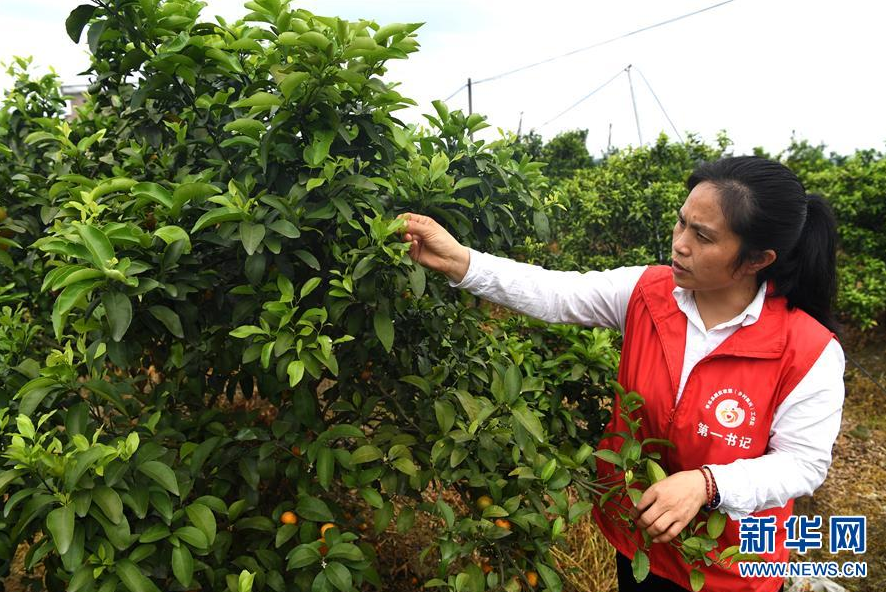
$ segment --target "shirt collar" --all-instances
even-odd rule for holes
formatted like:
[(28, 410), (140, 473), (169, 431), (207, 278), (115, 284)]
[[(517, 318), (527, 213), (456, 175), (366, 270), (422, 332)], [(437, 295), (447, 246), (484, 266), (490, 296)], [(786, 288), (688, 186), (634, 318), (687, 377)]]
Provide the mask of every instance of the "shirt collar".
[[(768, 282), (764, 281), (759, 288), (752, 302), (740, 313), (732, 319), (709, 329), (711, 330), (722, 329), (736, 325), (746, 326), (754, 324), (759, 318), (763, 307)], [(673, 294), (679, 308), (696, 327), (703, 332), (707, 332), (698, 312), (692, 290), (688, 290), (678, 286), (673, 289)]]

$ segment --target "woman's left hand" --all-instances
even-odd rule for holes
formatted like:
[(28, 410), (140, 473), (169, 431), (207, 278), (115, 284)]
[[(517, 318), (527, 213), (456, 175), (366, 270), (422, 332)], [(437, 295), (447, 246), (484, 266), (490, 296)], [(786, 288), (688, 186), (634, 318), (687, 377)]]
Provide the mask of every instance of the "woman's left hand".
[(650, 486), (643, 494), (638, 505), (631, 512), (631, 516), (637, 525), (653, 537), (652, 543), (665, 543), (676, 537), (707, 501), (705, 477), (699, 470), (677, 472)]

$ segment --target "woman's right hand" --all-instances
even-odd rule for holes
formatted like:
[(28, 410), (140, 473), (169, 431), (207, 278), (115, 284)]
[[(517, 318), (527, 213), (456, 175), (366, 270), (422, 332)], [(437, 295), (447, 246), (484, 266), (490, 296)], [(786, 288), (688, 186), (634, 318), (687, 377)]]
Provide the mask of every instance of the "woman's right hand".
[(401, 231), (405, 242), (410, 242), (409, 256), (416, 262), (426, 267), (444, 274), (452, 281), (456, 283), (461, 282), (467, 272), (470, 260), (470, 253), (468, 248), (462, 245), (448, 232), (432, 218), (414, 213), (399, 214), (398, 218), (406, 220), (406, 225)]

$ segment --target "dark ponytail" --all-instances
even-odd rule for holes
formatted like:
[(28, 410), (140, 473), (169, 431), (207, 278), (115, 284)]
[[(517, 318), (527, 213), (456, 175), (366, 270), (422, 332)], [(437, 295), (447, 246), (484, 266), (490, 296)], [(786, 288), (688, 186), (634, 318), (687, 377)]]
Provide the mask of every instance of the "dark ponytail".
[(689, 178), (687, 184), (690, 191), (701, 182), (711, 182), (718, 190), (724, 215), (730, 227), (741, 239), (742, 246), (735, 264), (736, 268), (769, 248), (775, 252), (776, 260), (757, 274), (758, 285), (767, 280), (774, 285), (774, 294), (786, 296), (789, 308), (800, 308), (834, 333), (839, 330), (832, 309), (836, 293), (836, 222), (830, 206), (822, 196), (808, 194), (796, 175), (781, 163), (758, 157), (727, 158), (699, 165)]

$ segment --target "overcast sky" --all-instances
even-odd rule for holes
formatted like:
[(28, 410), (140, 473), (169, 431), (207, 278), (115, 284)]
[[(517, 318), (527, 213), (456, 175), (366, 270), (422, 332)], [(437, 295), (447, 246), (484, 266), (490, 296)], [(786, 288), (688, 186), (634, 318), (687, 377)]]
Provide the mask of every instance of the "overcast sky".
[[(626, 74), (552, 123), (544, 124), (631, 64), (641, 136), (648, 143), (664, 130), (673, 138), (675, 134), (639, 73), (644, 75), (680, 133), (693, 132), (712, 142), (718, 130), (725, 129), (741, 154), (759, 145), (774, 153), (786, 148), (793, 134), (845, 154), (857, 148), (883, 149), (886, 138), (886, 83), (881, 69), (886, 48), (886, 3), (869, 0), (734, 0), (718, 8), (504, 78), (474, 86), (473, 110), (487, 115), (492, 126), (516, 131), (522, 114), (522, 130), (536, 129), (547, 139), (564, 129), (587, 128), (590, 152), (598, 155), (610, 142), (617, 147), (640, 142)], [(388, 80), (402, 82), (400, 92), (418, 101), (420, 107), (402, 113), (407, 121), (421, 121), (421, 113), (433, 112), (430, 100), (446, 98), (470, 78), (483, 79), (715, 4), (718, 0), (631, 0), (611, 1), (447, 0), (328, 0), (292, 2), (318, 14), (390, 22), (426, 22), (418, 31), (422, 49), (408, 60), (391, 62)], [(53, 65), (66, 81), (74, 82), (89, 62), (84, 48), (75, 46), (66, 36), (63, 23), (70, 10), (86, 0), (0, 0), (0, 61), (15, 55), (32, 55), (40, 69)], [(207, 0), (204, 21), (218, 14), (231, 20), (245, 13), (240, 0)], [(450, 107), (467, 109), (467, 93), (464, 89), (449, 101)], [(10, 81), (0, 73), (0, 88)]]

